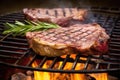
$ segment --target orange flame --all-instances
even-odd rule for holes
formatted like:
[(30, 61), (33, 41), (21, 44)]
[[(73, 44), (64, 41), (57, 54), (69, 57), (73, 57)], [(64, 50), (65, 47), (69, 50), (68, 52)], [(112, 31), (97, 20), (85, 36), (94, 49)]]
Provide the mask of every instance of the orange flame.
[[(85, 74), (81, 74), (75, 73), (76, 74), (64, 73), (56, 73), (48, 72), (34, 71), (34, 80), (88, 80), (87, 76)], [(108, 80), (107, 75), (107, 73), (96, 73), (92, 74), (88, 74), (93, 77), (97, 80)], [(72, 68), (72, 64), (74, 63), (68, 62), (67, 62), (64, 68), (64, 70), (69, 70)], [(76, 66), (75, 70), (82, 70), (84, 67), (84, 63), (78, 63)], [(48, 68), (49, 66), (49, 65), (53, 62), (49, 60), (47, 61), (46, 62), (43, 66), (42, 68)], [(57, 69), (59, 69), (62, 64), (62, 61), (58, 62), (57, 65), (56, 63), (54, 68)], [(38, 65), (36, 61), (32, 64), (32, 67), (37, 67)], [(70, 56), (74, 59), (75, 57), (75, 55)], [(63, 58), (65, 58), (65, 56), (60, 56)], [(84, 59), (85, 61), (85, 58), (81, 58)], [(92, 66), (88, 67), (91, 68), (91, 67)]]
[[(46, 72), (34, 71), (34, 80), (50, 80), (50, 76), (49, 72)], [(32, 64), (32, 67), (37, 67), (38, 65), (36, 61)], [(47, 67), (46, 63), (44, 66), (43, 64), (43, 68), (47, 68)]]

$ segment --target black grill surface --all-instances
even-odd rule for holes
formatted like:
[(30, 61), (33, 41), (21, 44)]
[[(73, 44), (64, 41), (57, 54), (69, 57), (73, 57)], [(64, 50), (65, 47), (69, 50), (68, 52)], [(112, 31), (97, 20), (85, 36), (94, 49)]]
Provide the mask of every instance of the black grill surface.
[[(24, 15), (20, 12), (9, 14), (5, 15), (0, 17), (0, 65), (9, 66), (9, 67), (25, 69), (30, 70), (42, 71), (53, 72), (73, 73), (92, 73), (105, 72), (116, 71), (120, 71), (120, 16), (116, 13), (119, 13), (119, 10), (118, 12), (116, 11), (108, 10), (108, 12), (105, 12), (105, 10), (94, 8), (89, 11), (88, 20), (87, 18), (86, 22), (96, 22), (105, 28), (107, 33), (110, 35), (109, 47), (109, 51), (107, 55), (91, 56), (76, 55), (74, 60), (71, 56), (72, 55), (67, 55), (63, 58), (64, 57), (52, 57), (40, 56), (36, 54), (30, 49), (29, 50), (29, 46), (25, 37), (18, 36), (14, 37), (10, 35), (3, 35), (2, 32), (3, 31), (5, 27), (3, 24), (7, 22), (12, 23), (14, 23), (15, 20), (24, 21), (25, 19)], [(82, 63), (84, 64), (84, 68), (81, 70), (75, 70), (76, 65), (80, 63)], [(64, 70), (64, 66), (67, 65), (68, 62), (73, 63), (72, 66), (73, 67), (69, 70)], [(48, 68), (43, 68), (43, 66), (48, 60), (53, 62), (51, 64)], [(59, 69), (55, 69), (54, 66), (59, 62), (61, 62), (62, 60), (62, 63)], [(38, 64), (39, 65), (33, 68), (32, 66), (31, 66), (36, 60)], [(89, 65), (93, 65), (92, 69), (89, 70)], [(64, 9), (63, 12), (65, 13)]]

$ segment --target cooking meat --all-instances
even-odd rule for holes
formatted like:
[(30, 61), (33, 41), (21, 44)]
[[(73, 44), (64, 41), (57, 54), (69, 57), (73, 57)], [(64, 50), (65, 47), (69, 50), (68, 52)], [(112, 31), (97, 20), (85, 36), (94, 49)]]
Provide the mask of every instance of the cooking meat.
[(24, 15), (25, 14), (27, 19), (34, 21), (39, 21), (50, 22), (55, 23), (61, 26), (68, 26), (69, 24), (70, 22), (71, 24), (71, 20), (74, 21), (78, 21), (76, 22), (80, 21), (79, 22), (84, 20), (87, 13), (87, 10), (83, 9), (79, 10), (75, 8), (69, 8), (71, 9), (66, 8), (62, 9), (61, 8), (51, 9), (44, 9), (38, 8), (30, 9), (26, 8), (24, 9), (23, 10)]
[(45, 31), (31, 32), (27, 32), (26, 35), (27, 38), (31, 48), (37, 53), (43, 56), (59, 56), (67, 54), (78, 53), (86, 55), (102, 54), (106, 53), (108, 48), (107, 44), (109, 37), (106, 33), (104, 29), (99, 25), (95, 23), (91, 24), (76, 24), (69, 27), (62, 27), (54, 29), (50, 29)]

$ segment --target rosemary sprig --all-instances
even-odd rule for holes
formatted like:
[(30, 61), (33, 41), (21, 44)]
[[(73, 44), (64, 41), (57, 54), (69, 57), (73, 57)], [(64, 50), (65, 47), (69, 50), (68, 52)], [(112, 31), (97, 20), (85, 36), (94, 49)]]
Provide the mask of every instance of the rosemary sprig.
[(40, 22), (26, 21), (25, 20), (26, 24), (19, 21), (15, 21), (15, 23), (14, 24), (10, 23), (5, 23), (6, 28), (3, 32), (3, 34), (12, 34), (14, 36), (24, 35), (27, 33), (25, 32), (30, 32), (35, 31), (44, 30), (52, 28), (56, 28), (60, 27), (56, 24), (52, 23)]

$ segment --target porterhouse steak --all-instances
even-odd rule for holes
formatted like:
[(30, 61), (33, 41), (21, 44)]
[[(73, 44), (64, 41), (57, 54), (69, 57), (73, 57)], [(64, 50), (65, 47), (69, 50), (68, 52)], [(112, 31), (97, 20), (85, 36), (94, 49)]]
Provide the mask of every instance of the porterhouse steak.
[(31, 32), (27, 32), (26, 35), (27, 38), (31, 48), (37, 53), (44, 56), (50, 56), (48, 57), (55, 56), (59, 56), (67, 54), (78, 53), (80, 53), (86, 55), (103, 54), (107, 52), (108, 47), (107, 44), (109, 37), (106, 33), (104, 29), (99, 25), (96, 23), (90, 23), (88, 24), (77, 24), (67, 27), (62, 27), (55, 29), (50, 29), (45, 31)]

